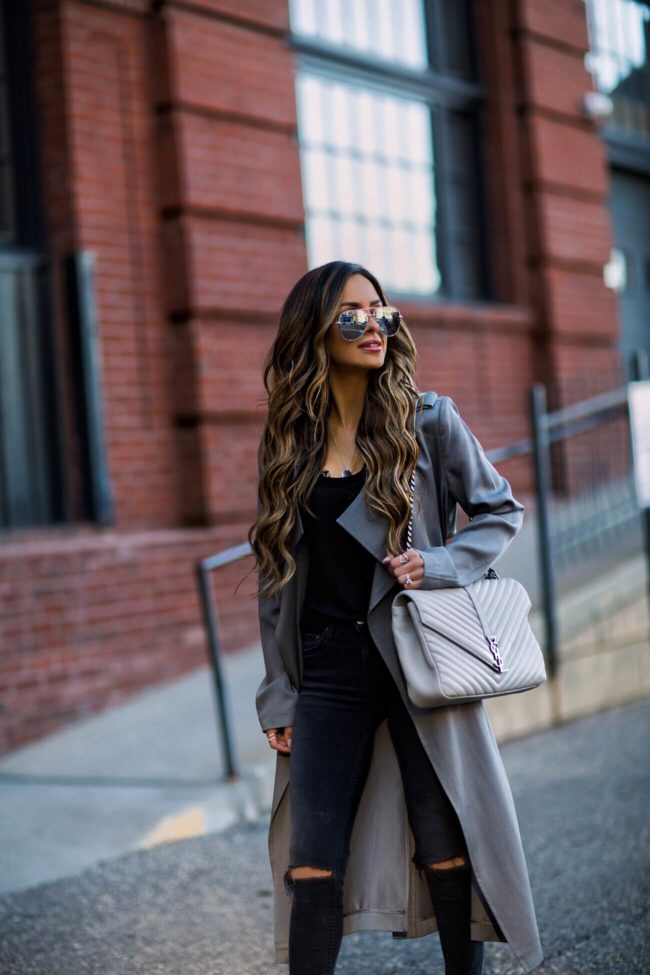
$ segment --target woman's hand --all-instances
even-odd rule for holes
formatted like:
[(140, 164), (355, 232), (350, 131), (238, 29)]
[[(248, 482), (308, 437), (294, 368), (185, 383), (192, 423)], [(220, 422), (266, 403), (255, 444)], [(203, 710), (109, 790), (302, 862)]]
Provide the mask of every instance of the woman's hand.
[(412, 589), (419, 588), (424, 575), (424, 561), (421, 555), (415, 549), (409, 549), (405, 552), (396, 556), (392, 556), (388, 555), (383, 559), (383, 563), (395, 577), (405, 588)]
[(293, 729), (292, 726), (287, 726), (281, 729), (277, 728), (271, 728), (264, 730), (270, 746), (273, 749), (286, 754), (290, 753), (291, 747)]

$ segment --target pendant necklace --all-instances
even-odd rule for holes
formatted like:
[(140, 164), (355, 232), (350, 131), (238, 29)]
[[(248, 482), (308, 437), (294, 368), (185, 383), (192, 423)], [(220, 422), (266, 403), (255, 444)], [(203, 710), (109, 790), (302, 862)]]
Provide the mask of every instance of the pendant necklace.
[[(343, 464), (344, 462), (335, 437), (332, 430), (328, 431), (330, 433), (337, 452)], [(344, 466), (342, 473), (342, 477), (352, 476), (352, 471)], [(325, 476), (330, 476), (329, 471), (325, 469), (321, 472), (327, 475)], [(355, 445), (355, 451), (353, 455), (353, 461), (357, 453), (357, 449)], [(351, 464), (352, 467), (352, 461)]]

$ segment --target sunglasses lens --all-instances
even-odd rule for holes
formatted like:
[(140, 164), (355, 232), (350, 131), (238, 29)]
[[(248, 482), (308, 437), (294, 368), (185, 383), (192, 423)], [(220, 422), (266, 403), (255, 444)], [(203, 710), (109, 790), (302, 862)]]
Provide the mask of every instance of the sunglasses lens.
[(373, 309), (373, 316), (377, 322), (381, 331), (388, 336), (394, 335), (399, 329), (401, 322), (401, 316), (398, 310), (391, 306), (383, 306)]
[(339, 327), (341, 336), (348, 341), (353, 341), (359, 338), (364, 334), (368, 320), (368, 317), (365, 311), (360, 309), (355, 309), (341, 313), (339, 317)]

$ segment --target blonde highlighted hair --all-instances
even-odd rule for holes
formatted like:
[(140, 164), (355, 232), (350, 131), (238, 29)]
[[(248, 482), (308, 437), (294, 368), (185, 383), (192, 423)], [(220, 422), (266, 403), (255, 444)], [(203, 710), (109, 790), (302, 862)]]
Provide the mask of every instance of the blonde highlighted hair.
[[(328, 378), (330, 359), (325, 337), (335, 317), (347, 279), (357, 273), (371, 281), (383, 303), (389, 303), (377, 279), (361, 265), (335, 260), (309, 271), (294, 286), (283, 305), (276, 338), (266, 357), (263, 374), (269, 409), (259, 448), (258, 513), (247, 534), (259, 571), (259, 593), (266, 598), (276, 596), (295, 574), (296, 564), (288, 543), (295, 525), (297, 504), (309, 505), (307, 500), (325, 462), (327, 447), (327, 422), (332, 403)], [(385, 361), (380, 369), (370, 371), (365, 401), (355, 440), (366, 467), (364, 490), (368, 507), (388, 521), (387, 550), (391, 555), (400, 552), (410, 514), (409, 477), (417, 461), (418, 447), (413, 433), (414, 397), (419, 394), (414, 379), (417, 349), (404, 322), (395, 336), (388, 339)]]

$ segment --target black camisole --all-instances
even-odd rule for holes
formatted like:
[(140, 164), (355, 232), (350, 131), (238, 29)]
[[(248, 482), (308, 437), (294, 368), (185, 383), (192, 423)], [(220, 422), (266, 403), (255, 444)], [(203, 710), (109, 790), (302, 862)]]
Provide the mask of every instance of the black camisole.
[(307, 513), (301, 503), (300, 510), (309, 556), (309, 569), (301, 620), (301, 630), (311, 632), (320, 632), (332, 619), (343, 620), (366, 619), (376, 558), (341, 526), (335, 522), (364, 487), (366, 467), (354, 474), (343, 477), (331, 477), (321, 473), (308, 500), (315, 517)]

